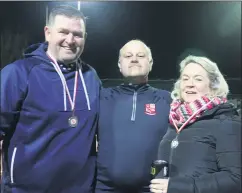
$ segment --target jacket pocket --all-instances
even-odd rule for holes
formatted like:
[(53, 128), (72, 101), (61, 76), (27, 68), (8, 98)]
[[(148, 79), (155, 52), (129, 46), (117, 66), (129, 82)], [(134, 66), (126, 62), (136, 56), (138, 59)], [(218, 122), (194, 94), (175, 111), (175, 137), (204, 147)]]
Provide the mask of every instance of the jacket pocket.
[(14, 147), (13, 153), (11, 158), (10, 173), (10, 177), (11, 183), (14, 183), (14, 176), (13, 178), (14, 170), (14, 166), (15, 158), (17, 151), (17, 147)]

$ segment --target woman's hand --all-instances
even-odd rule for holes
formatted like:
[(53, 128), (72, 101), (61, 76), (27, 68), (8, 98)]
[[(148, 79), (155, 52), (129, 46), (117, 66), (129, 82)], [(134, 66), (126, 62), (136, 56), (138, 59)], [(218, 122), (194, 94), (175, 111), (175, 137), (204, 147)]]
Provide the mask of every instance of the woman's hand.
[(168, 185), (169, 179), (154, 179), (150, 181), (152, 182), (151, 183), (149, 187), (150, 187), (150, 191), (153, 193), (167, 193), (168, 187)]

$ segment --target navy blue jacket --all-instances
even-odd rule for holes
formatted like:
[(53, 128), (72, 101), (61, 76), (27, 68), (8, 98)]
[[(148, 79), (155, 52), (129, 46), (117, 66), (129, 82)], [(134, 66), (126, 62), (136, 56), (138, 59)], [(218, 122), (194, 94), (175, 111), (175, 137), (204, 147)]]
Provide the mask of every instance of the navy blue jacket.
[(152, 161), (156, 159), (159, 143), (165, 133), (166, 133), (168, 125), (168, 118), (171, 100), (169, 92), (151, 87), (147, 84), (142, 85), (122, 85), (112, 88), (104, 88), (101, 92), (100, 111), (99, 128), (98, 132), (99, 140), (98, 156), (97, 161), (97, 183), (96, 192), (101, 192), (105, 189), (114, 192), (123, 189), (127, 189), (123, 192), (130, 190), (142, 189), (142, 186), (149, 185), (150, 179), (150, 169)]
[[(75, 114), (79, 119), (79, 123), (74, 129), (68, 125), (68, 118), (72, 116), (71, 107), (67, 96), (67, 111), (64, 111), (63, 92), (63, 87), (59, 76), (55, 70), (45, 52), (48, 44), (32, 45), (28, 50), (31, 53), (26, 53), (25, 58), (8, 65), (1, 72), (1, 99), (0, 130), (2, 135), (4, 135), (4, 167), (3, 184), (4, 192), (25, 193), (76, 193), (78, 192), (87, 193), (91, 192), (95, 170), (95, 163), (96, 159), (94, 138), (97, 125), (97, 119), (99, 108), (99, 98), (100, 82), (93, 68), (86, 64), (82, 63), (82, 71), (90, 101), (91, 110), (88, 110), (87, 101), (83, 89), (83, 83), (78, 75), (78, 89), (76, 97), (76, 107)], [(70, 71), (62, 69), (72, 96), (74, 84), (75, 69)]]

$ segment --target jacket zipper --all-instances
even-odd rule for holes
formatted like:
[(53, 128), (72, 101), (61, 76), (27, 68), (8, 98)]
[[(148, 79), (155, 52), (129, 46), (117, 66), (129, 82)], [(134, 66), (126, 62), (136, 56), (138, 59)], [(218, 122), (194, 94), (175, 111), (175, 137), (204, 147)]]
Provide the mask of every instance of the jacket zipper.
[[(171, 174), (171, 170), (172, 162), (173, 154), (174, 150), (178, 147), (173, 148), (171, 147), (172, 143), (172, 140), (170, 145), (171, 151), (169, 157), (169, 172), (168, 170), (169, 176), (168, 176), (169, 178)], [(176, 134), (176, 137), (173, 139), (171, 140), (177, 139), (179, 141), (178, 139), (179, 135), (180, 134)]]
[(137, 92), (134, 92), (133, 99), (133, 106), (131, 118), (131, 121), (135, 121), (136, 110), (137, 96)]
[(17, 151), (17, 147), (14, 147), (14, 148), (11, 160), (10, 173), (10, 177), (11, 183), (14, 183), (13, 175), (14, 165), (16, 153)]

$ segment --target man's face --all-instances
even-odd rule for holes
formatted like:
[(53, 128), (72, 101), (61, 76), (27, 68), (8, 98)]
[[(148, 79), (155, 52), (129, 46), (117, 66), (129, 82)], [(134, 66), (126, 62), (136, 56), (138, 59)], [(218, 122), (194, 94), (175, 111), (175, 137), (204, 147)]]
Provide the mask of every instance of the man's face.
[(143, 43), (142, 43), (138, 41), (132, 41), (128, 43), (127, 43), (122, 50), (119, 60), (119, 65), (120, 71), (124, 77), (146, 77), (150, 71), (151, 69), (151, 61), (149, 61), (148, 52)]
[(48, 43), (48, 51), (57, 61), (62, 62), (65, 64), (67, 64), (71, 63), (75, 61), (79, 58), (83, 51), (85, 42), (85, 31), (86, 33), (85, 25), (83, 20), (79, 18), (70, 18), (65, 16), (59, 15), (57, 15), (54, 20), (53, 24), (50, 26), (46, 26), (44, 30), (45, 30), (45, 36), (46, 40)]

